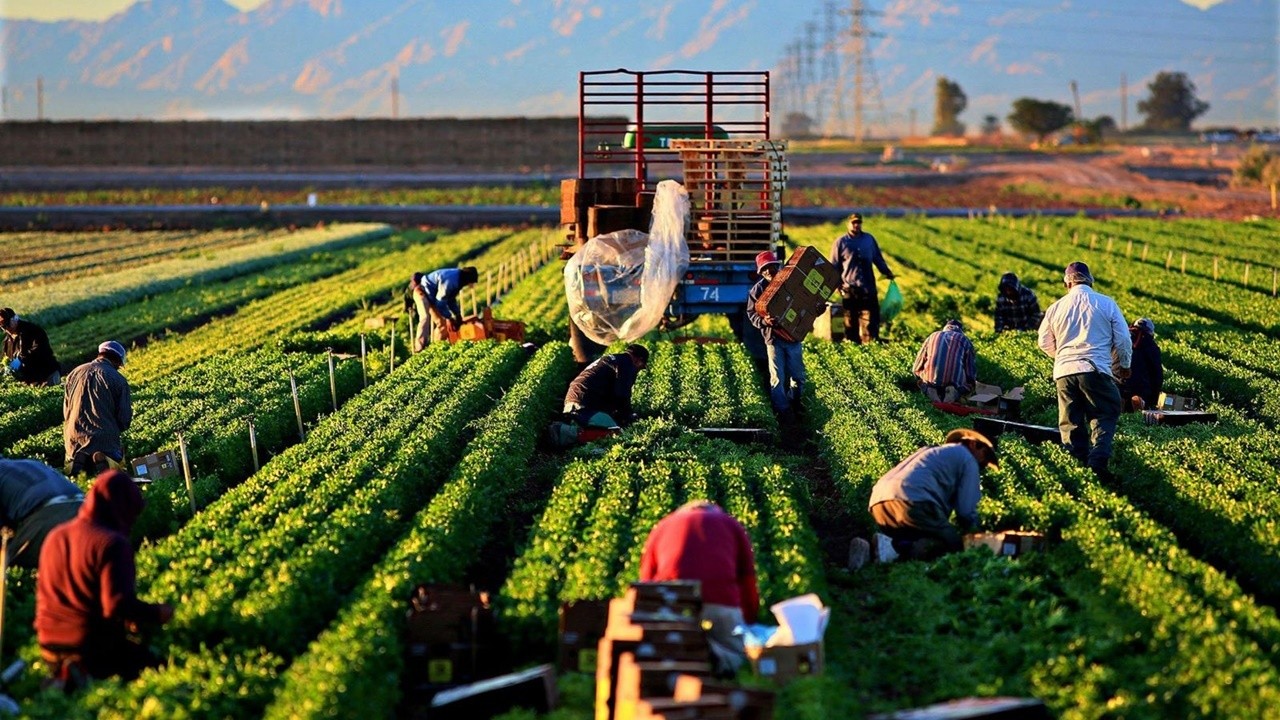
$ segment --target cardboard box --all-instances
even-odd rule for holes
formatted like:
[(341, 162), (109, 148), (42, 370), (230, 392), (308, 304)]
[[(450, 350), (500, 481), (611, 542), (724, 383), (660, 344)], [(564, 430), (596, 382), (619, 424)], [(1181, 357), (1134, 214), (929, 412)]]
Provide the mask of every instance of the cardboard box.
[(609, 600), (585, 600), (562, 604), (559, 611), (559, 649), (558, 670), (563, 671), (576, 671), (594, 673), (596, 669), (599, 640), (604, 636), (609, 614)]
[(963, 539), (965, 549), (976, 547), (988, 547), (994, 554), (1002, 556), (1018, 556), (1029, 552), (1041, 550), (1046, 546), (1046, 538), (1041, 532), (1005, 531), (1003, 532), (989, 532), (966, 534)]
[(1024, 396), (1024, 386), (1017, 386), (1006, 392), (999, 386), (976, 382), (974, 391), (962, 402), (974, 407), (993, 411), (1000, 417), (1008, 419), (1017, 419), (1020, 415), (1020, 405)]
[(173, 451), (166, 450), (134, 459), (129, 463), (134, 476), (152, 481), (180, 475), (181, 469)]
[(812, 330), (818, 317), (828, 311), (828, 302), (839, 286), (839, 276), (836, 269), (815, 247), (807, 246), (800, 248), (792, 255), (763, 292), (756, 305), (756, 312), (775, 321), (774, 332), (785, 340), (800, 341)]
[(777, 684), (785, 684), (799, 677), (822, 674), (824, 665), (823, 642), (785, 646), (776, 646), (748, 649), (748, 655), (756, 675), (774, 680)]
[(477, 680), (494, 675), (499, 659), (492, 648), (495, 635), (493, 615), (486, 595), (466, 588), (442, 585), (422, 585), (415, 590), (405, 622), (405, 670), (403, 677), (407, 689), (413, 692), (428, 691), (432, 688)]
[(1193, 398), (1161, 393), (1158, 399), (1158, 409), (1165, 411), (1185, 411), (1196, 410), (1199, 406), (1197, 401)]

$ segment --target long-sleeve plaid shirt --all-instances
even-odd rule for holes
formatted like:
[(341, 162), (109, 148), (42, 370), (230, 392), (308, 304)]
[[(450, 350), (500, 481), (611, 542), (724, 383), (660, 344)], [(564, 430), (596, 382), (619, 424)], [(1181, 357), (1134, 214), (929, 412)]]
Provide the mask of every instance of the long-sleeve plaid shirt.
[(976, 380), (976, 358), (974, 348), (971, 342), (963, 332), (949, 327), (933, 333), (927, 338), (918, 354), (913, 367), (913, 372), (923, 384), (939, 387), (954, 386), (962, 393), (972, 389)]
[(1042, 318), (1038, 299), (1034, 291), (1023, 285), (1017, 284), (1017, 297), (1011, 299), (1002, 294), (997, 295), (995, 310), (995, 332), (1010, 330), (1033, 330), (1038, 328)]

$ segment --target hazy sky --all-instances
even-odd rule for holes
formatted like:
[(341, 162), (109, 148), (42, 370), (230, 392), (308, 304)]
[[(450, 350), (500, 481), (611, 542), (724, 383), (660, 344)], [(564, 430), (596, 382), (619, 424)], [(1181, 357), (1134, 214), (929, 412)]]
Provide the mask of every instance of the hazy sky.
[[(828, 24), (848, 29), (855, 0), (270, 0), (232, 0), (231, 5), (253, 13), (216, 25), (106, 35), (81, 28), (74, 37), (52, 31), (25, 43), (26, 34), (9, 33), (8, 48), (0, 47), (0, 82), (6, 86), (6, 118), (36, 117), (36, 79), (43, 78), (46, 118), (272, 118), (388, 116), (394, 82), (401, 116), (574, 115), (577, 71), (607, 69), (773, 70), (775, 114), (796, 108), (828, 121), (852, 115), (851, 64), (822, 49)], [(1073, 80), (1084, 117), (1108, 115), (1131, 126), (1142, 122), (1136, 106), (1159, 71), (1184, 72), (1212, 108), (1195, 125), (1280, 126), (1280, 3), (1276, 0), (866, 0), (865, 119), (872, 132), (927, 132), (932, 122), (935, 83), (943, 76), (959, 84), (969, 99), (960, 120), (976, 131), (987, 114), (1003, 119), (1022, 96), (1074, 105)], [(6, 18), (101, 20), (131, 5), (128, 0), (0, 0), (0, 31)], [(209, 5), (219, 0), (150, 0), (155, 8)]]

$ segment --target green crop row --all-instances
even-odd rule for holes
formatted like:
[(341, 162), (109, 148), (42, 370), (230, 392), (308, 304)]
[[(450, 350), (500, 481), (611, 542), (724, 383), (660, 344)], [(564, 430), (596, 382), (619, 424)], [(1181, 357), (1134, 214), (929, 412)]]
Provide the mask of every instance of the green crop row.
[(635, 385), (633, 406), (639, 415), (671, 418), (692, 427), (754, 427), (776, 432), (777, 425), (765, 393), (766, 385), (740, 343), (682, 343), (658, 342), (652, 344), (650, 363), (646, 371), (640, 374)]

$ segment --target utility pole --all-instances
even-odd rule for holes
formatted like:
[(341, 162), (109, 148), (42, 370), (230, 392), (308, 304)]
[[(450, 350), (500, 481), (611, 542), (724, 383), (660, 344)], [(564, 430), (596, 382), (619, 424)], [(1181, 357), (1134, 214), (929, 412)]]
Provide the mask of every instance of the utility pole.
[(398, 80), (398, 72), (392, 75), (390, 88), (391, 90), (391, 117), (396, 120), (399, 116), (399, 103)]
[(841, 91), (838, 19), (838, 9), (834, 0), (827, 0), (824, 4), (824, 35), (820, 85), (823, 90), (821, 102), (827, 102), (828, 89), (835, 89), (831, 94), (835, 102), (835, 112), (829, 127), (822, 128), (826, 136), (838, 135), (846, 131), (846, 119)]
[(44, 121), (44, 97), (43, 80), (42, 76), (37, 76), (37, 121)]
[(814, 128), (819, 130), (822, 126), (821, 116), (822, 112), (820, 94), (816, 86), (815, 58), (817, 47), (816, 37), (818, 28), (815, 22), (810, 22), (805, 25), (805, 39), (803, 45), (802, 68), (805, 105), (805, 111), (812, 118)]
[(913, 107), (909, 109), (909, 124), (910, 128), (909, 133), (909, 137), (916, 138), (916, 126), (917, 112), (916, 108)]
[(1127, 131), (1127, 97), (1128, 93), (1127, 86), (1127, 77), (1125, 73), (1121, 74), (1121, 98), (1120, 121), (1120, 128), (1122, 132)]
[(1080, 104), (1077, 82), (1074, 79), (1070, 81), (1070, 88), (1072, 93), (1075, 116), (1076, 123), (1083, 122), (1083, 117)]
[(8, 112), (8, 89), (7, 85), (0, 85), (0, 120), (7, 120), (9, 115)]

